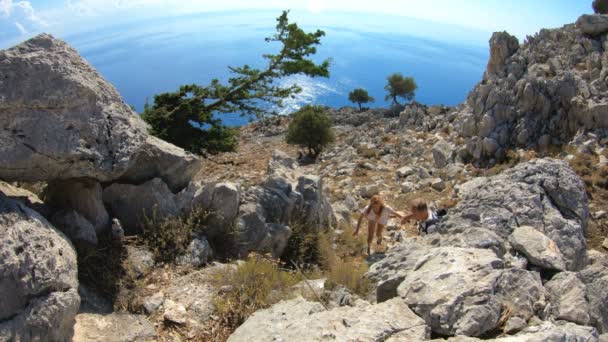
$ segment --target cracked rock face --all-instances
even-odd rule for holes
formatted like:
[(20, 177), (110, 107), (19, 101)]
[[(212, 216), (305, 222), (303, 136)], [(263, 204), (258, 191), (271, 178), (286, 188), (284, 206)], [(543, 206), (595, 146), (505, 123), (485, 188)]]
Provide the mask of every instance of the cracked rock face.
[(162, 177), (175, 192), (184, 187), (195, 171), (197, 158), (172, 145), (160, 142), (148, 135), (146, 125), (132, 109), (124, 103), (119, 93), (69, 45), (46, 34), (42, 34), (12, 48), (0, 51), (0, 136), (0, 178), (9, 181), (46, 181), (76, 178), (89, 178), (104, 182), (112, 181), (122, 178), (129, 182), (140, 182), (156, 177)]
[(563, 145), (571, 142), (582, 132), (593, 132), (600, 140), (608, 137), (608, 102), (606, 81), (608, 72), (605, 56), (608, 15), (582, 15), (576, 23), (555, 29), (543, 29), (520, 46), (516, 38), (505, 32), (494, 34), (490, 41), (490, 58), (484, 78), (470, 93), (466, 101), (458, 110), (455, 128), (459, 135), (467, 139), (466, 144), (460, 151), (464, 159), (482, 164), (503, 160), (510, 149), (525, 148), (546, 151), (550, 145)]
[[(557, 245), (555, 249), (561, 252), (567, 270), (581, 270), (586, 264), (586, 242), (584, 234), (589, 216), (587, 196), (583, 182), (569, 167), (564, 161), (546, 158), (520, 164), (495, 177), (475, 179), (459, 187), (461, 200), (457, 206), (450, 210), (450, 214), (440, 225), (439, 230), (449, 235), (470, 230), (472, 227), (483, 230), (490, 230), (506, 241), (516, 228), (522, 226), (530, 226), (542, 233)], [(553, 268), (541, 263), (537, 263), (544, 267)]]
[(74, 249), (65, 236), (52, 227), (42, 216), (21, 203), (8, 198), (0, 192), (0, 232), (2, 232), (2, 241), (0, 248), (0, 341), (34, 341), (38, 340), (67, 341), (71, 339), (75, 316), (81, 303), (78, 293), (77, 268), (76, 255)]
[(390, 341), (398, 341), (404, 339), (414, 341), (427, 340), (430, 336), (430, 331), (422, 319), (414, 314), (403, 301), (397, 298), (380, 304), (357, 307), (341, 307), (325, 311), (321, 304), (307, 301), (300, 297), (292, 300), (280, 302), (268, 309), (259, 311), (254, 314), (229, 337), (228, 342), (253, 341), (319, 341), (323, 340), (342, 341), (384, 341), (394, 338)]

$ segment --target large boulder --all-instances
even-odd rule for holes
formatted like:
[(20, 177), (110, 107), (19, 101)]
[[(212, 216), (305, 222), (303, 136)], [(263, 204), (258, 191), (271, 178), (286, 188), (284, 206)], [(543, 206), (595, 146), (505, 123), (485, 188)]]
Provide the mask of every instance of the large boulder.
[(593, 36), (608, 32), (608, 15), (599, 15), (583, 15), (577, 19), (576, 23), (576, 27), (580, 29), (584, 33)]
[(2, 296), (0, 303), (0, 341), (70, 341), (73, 333), (74, 318), (80, 305), (78, 289), (76, 254), (73, 247), (64, 235), (56, 230), (46, 219), (20, 202), (8, 198), (0, 192), (0, 231), (2, 231), (2, 242), (0, 246), (0, 292)]
[(138, 234), (147, 220), (160, 220), (167, 217), (174, 216), (179, 214), (179, 209), (176, 202), (175, 196), (164, 182), (160, 178), (156, 178), (140, 185), (123, 184), (115, 183), (104, 189), (103, 194), (103, 200), (111, 215), (119, 219), (124, 229), (126, 234)]
[(198, 159), (178, 148), (147, 135), (147, 126), (129, 106), (125, 104), (116, 89), (110, 84), (69, 45), (47, 34), (41, 34), (13, 48), (0, 51), (0, 74), (4, 76), (0, 82), (0, 125), (4, 128), (0, 133), (0, 178), (9, 181), (49, 181), (76, 178), (87, 178), (105, 182), (120, 180), (130, 183), (139, 183), (158, 177), (163, 178), (174, 192), (183, 188), (198, 169)]
[(339, 341), (385, 341), (392, 337), (394, 341), (403, 340), (398, 337), (414, 341), (425, 340), (430, 337), (429, 329), (421, 318), (416, 316), (403, 301), (397, 298), (380, 304), (355, 307), (345, 306), (326, 311), (321, 304), (307, 301), (299, 297), (295, 299), (281, 302), (268, 309), (259, 311), (255, 313), (229, 337), (228, 342), (253, 341), (317, 341), (329, 339)]
[(435, 249), (417, 261), (415, 269), (407, 275), (398, 288), (398, 293), (411, 308), (427, 322), (434, 332), (444, 335), (457, 335), (478, 336), (497, 325), (502, 310), (500, 304), (492, 295), (493, 284), (499, 274), (493, 270), (502, 268), (502, 262), (493, 252), (485, 250), (470, 250), (447, 247)]
[[(561, 253), (567, 270), (581, 270), (586, 264), (586, 241), (584, 235), (589, 216), (588, 199), (584, 184), (565, 162), (547, 158), (523, 163), (496, 176), (487, 178), (477, 178), (458, 187), (460, 200), (457, 206), (450, 209), (450, 214), (439, 224), (439, 230), (442, 234), (465, 233), (473, 228), (480, 230), (490, 230), (506, 241), (518, 226), (532, 226), (553, 242)], [(531, 258), (533, 263), (541, 261)], [(549, 240), (540, 239), (548, 244)]]

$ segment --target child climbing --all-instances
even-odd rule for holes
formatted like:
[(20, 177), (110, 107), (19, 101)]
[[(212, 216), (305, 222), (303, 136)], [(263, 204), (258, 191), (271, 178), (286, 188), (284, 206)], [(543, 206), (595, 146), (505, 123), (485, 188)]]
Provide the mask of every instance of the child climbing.
[(377, 239), (376, 241), (378, 246), (382, 244), (382, 233), (390, 217), (398, 217), (404, 220), (405, 216), (384, 203), (384, 202), (380, 195), (373, 195), (369, 204), (361, 211), (361, 215), (359, 219), (353, 235), (358, 235), (363, 218), (367, 218), (368, 222), (367, 251), (369, 256), (371, 253), (371, 246), (375, 235)]
[(440, 221), (441, 217), (445, 215), (445, 210), (441, 210), (437, 211), (433, 210), (427, 203), (427, 202), (421, 199), (416, 199), (411, 202), (410, 209), (411, 213), (403, 218), (402, 223), (414, 219), (418, 222), (418, 229), (419, 235), (424, 235), (436, 232), (437, 225)]

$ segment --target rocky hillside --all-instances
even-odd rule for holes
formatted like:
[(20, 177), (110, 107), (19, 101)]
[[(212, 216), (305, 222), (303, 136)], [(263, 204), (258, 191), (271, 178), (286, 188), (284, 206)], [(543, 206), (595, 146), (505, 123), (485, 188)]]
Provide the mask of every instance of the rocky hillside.
[[(495, 33), (490, 40), (491, 57), (483, 80), (458, 108), (410, 103), (397, 118), (378, 108), (362, 112), (349, 108), (331, 110), (337, 139), (314, 164), (297, 161), (297, 149), (284, 143), (288, 118), (265, 120), (240, 128), (239, 150), (203, 160), (147, 134), (146, 125), (122, 100), (117, 91), (69, 45), (46, 34), (0, 52), (0, 227), (3, 233), (0, 248), (0, 341), (279, 341), (417, 341), (430, 340), (469, 341), (608, 341), (608, 213), (608, 134), (605, 42), (608, 36), (608, 16), (582, 16), (576, 24), (542, 31), (522, 44), (506, 33)], [(407, 211), (410, 200), (419, 197), (447, 211), (434, 234), (419, 236), (415, 225), (389, 221), (382, 243), (371, 256), (361, 256), (356, 238), (349, 238), (361, 208), (377, 193), (398, 210)], [(323, 269), (324, 259), (303, 274), (273, 260), (290, 253), (317, 253), (305, 242), (311, 239), (331, 252), (339, 269)], [(269, 299), (233, 297), (265, 286), (280, 277), (286, 286), (266, 293)], [(238, 298), (258, 311), (235, 312), (225, 298)], [(250, 253), (269, 256), (271, 263), (251, 262)], [(348, 279), (370, 286), (353, 287)]]

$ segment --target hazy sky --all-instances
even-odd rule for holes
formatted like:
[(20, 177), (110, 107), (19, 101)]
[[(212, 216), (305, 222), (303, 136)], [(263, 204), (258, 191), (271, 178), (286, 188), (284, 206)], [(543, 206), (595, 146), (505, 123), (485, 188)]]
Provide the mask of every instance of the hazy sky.
[[(411, 0), (376, 0), (372, 1), (344, 0), (147, 0), (0, 0), (0, 49), (43, 31), (62, 36), (141, 19), (197, 13), (201, 12), (254, 9), (292, 9), (294, 13), (303, 12), (321, 16), (325, 13), (340, 11), (388, 14), (434, 21), (447, 24), (453, 24), (489, 32), (506, 30), (522, 39), (527, 35), (535, 33), (541, 28), (551, 28), (574, 22), (580, 14), (591, 12), (590, 0)], [(361, 22), (361, 29), (365, 30), (365, 23)]]

